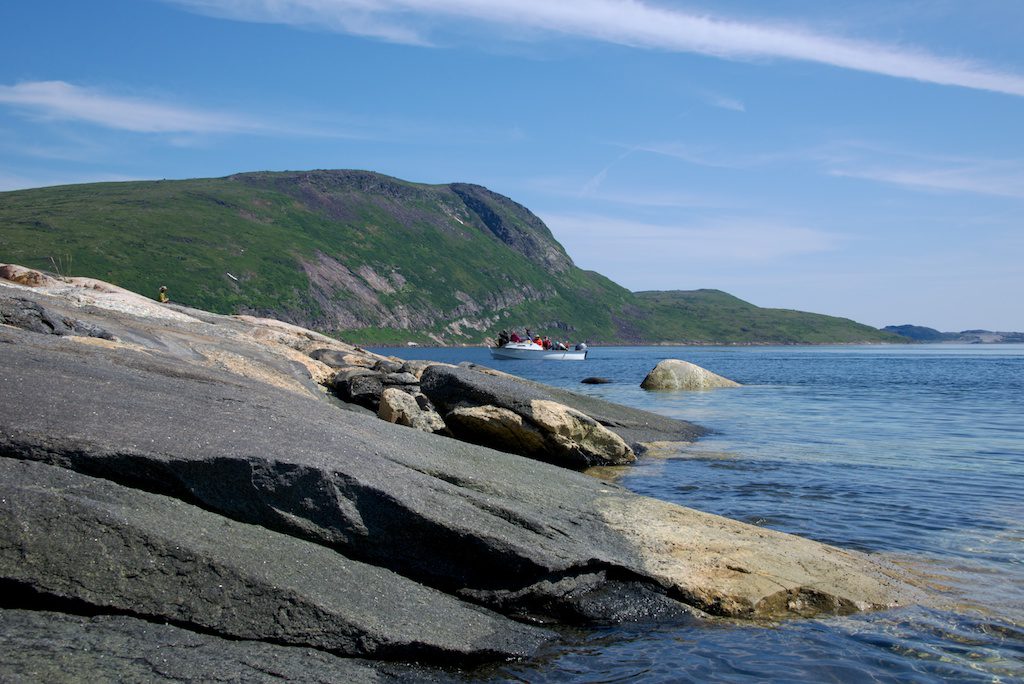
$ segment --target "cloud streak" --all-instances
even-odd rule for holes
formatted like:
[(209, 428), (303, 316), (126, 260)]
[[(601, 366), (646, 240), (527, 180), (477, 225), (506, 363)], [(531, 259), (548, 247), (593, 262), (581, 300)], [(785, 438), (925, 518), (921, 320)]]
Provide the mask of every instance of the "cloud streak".
[(239, 20), (314, 27), (411, 44), (431, 45), (428, 34), (440, 19), (484, 22), (520, 32), (524, 30), (555, 33), (639, 48), (706, 55), (729, 60), (783, 59), (813, 62), (841, 68), (932, 83), (1024, 96), (1024, 75), (1008, 72), (973, 60), (940, 56), (924, 50), (846, 38), (789, 25), (738, 21), (675, 10), (635, 0), (576, 0), (570, 3), (546, 0), (317, 0), (163, 0), (203, 14)]
[(17, 84), (12, 86), (0, 85), (0, 103), (27, 111), (44, 120), (79, 121), (112, 129), (143, 133), (250, 133), (267, 131), (269, 127), (256, 121), (228, 113), (191, 108), (129, 96), (110, 94), (98, 89), (79, 86), (62, 81), (37, 81)]
[[(572, 254), (595, 252), (595, 256), (613, 255), (613, 261), (631, 253), (646, 262), (665, 260), (674, 263), (681, 259), (708, 259), (718, 263), (726, 261), (769, 262), (794, 256), (834, 251), (842, 245), (844, 238), (838, 235), (808, 228), (746, 218), (718, 219), (708, 225), (682, 226), (646, 223), (594, 215), (545, 214), (542, 218)], [(640, 255), (633, 247), (641, 242), (645, 247)], [(600, 246), (591, 251), (587, 245)]]

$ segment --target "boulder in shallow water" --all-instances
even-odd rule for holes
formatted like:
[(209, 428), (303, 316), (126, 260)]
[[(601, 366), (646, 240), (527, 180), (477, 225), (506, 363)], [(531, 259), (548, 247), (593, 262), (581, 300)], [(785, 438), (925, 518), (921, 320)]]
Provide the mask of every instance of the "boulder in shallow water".
[(730, 387), (739, 387), (740, 384), (716, 374), (692, 363), (675, 359), (667, 359), (658, 363), (656, 367), (645, 377), (641, 384), (642, 388), (650, 390), (703, 390)]

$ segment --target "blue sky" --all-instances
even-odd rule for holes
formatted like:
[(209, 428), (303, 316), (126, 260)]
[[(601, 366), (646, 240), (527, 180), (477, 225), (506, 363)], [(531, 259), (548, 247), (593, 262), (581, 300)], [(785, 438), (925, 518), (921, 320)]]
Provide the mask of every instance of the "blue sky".
[(811, 1), (433, 0), (11, 0), (0, 5), (0, 190), (92, 181), (220, 176), (250, 170), (361, 168), (427, 183), (476, 182), (511, 197), (540, 214), (580, 267), (597, 270), (632, 290), (718, 288), (757, 304), (844, 316), (873, 325), (916, 323), (944, 329), (1024, 330), (1024, 2), (1008, 0)]

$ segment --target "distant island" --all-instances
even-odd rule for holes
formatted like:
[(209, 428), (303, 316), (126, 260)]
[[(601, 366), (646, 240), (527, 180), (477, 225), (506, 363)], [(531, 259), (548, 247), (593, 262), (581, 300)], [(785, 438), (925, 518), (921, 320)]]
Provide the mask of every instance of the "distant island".
[(1024, 343), (1024, 332), (1005, 332), (982, 330), (967, 330), (959, 332), (941, 332), (933, 328), (907, 324), (886, 326), (882, 330), (899, 335), (915, 342), (930, 343), (948, 342), (974, 344), (1015, 343)]
[(715, 289), (633, 293), (596, 272), (579, 269), (545, 224), (526, 207), (476, 184), (457, 183), (438, 185), (413, 183), (367, 171), (244, 172), (224, 178), (72, 185), (0, 193), (0, 252), (5, 260), (70, 276), (94, 277), (156, 297), (159, 286), (167, 286), (171, 301), (219, 313), (267, 316), (314, 329), (355, 344), (481, 344), (493, 340), (501, 329), (530, 327), (556, 338), (610, 344), (810, 344), (906, 342), (908, 337), (838, 317), (756, 306)]

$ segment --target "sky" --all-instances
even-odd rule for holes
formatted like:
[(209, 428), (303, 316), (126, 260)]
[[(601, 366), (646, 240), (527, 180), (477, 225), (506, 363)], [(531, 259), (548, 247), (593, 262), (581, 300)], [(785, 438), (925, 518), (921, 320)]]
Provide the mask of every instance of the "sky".
[(561, 0), (8, 0), (0, 4), (0, 191), (69, 183), (220, 176), (254, 170), (365, 169), (423, 183), (473, 182), (510, 197), (540, 215), (580, 268), (598, 271), (631, 290), (718, 288), (760, 306), (803, 310), (846, 317), (876, 326), (911, 323), (951, 331), (977, 328), (1024, 331), (1024, 12), (1024, 3), (1013, 0)]

